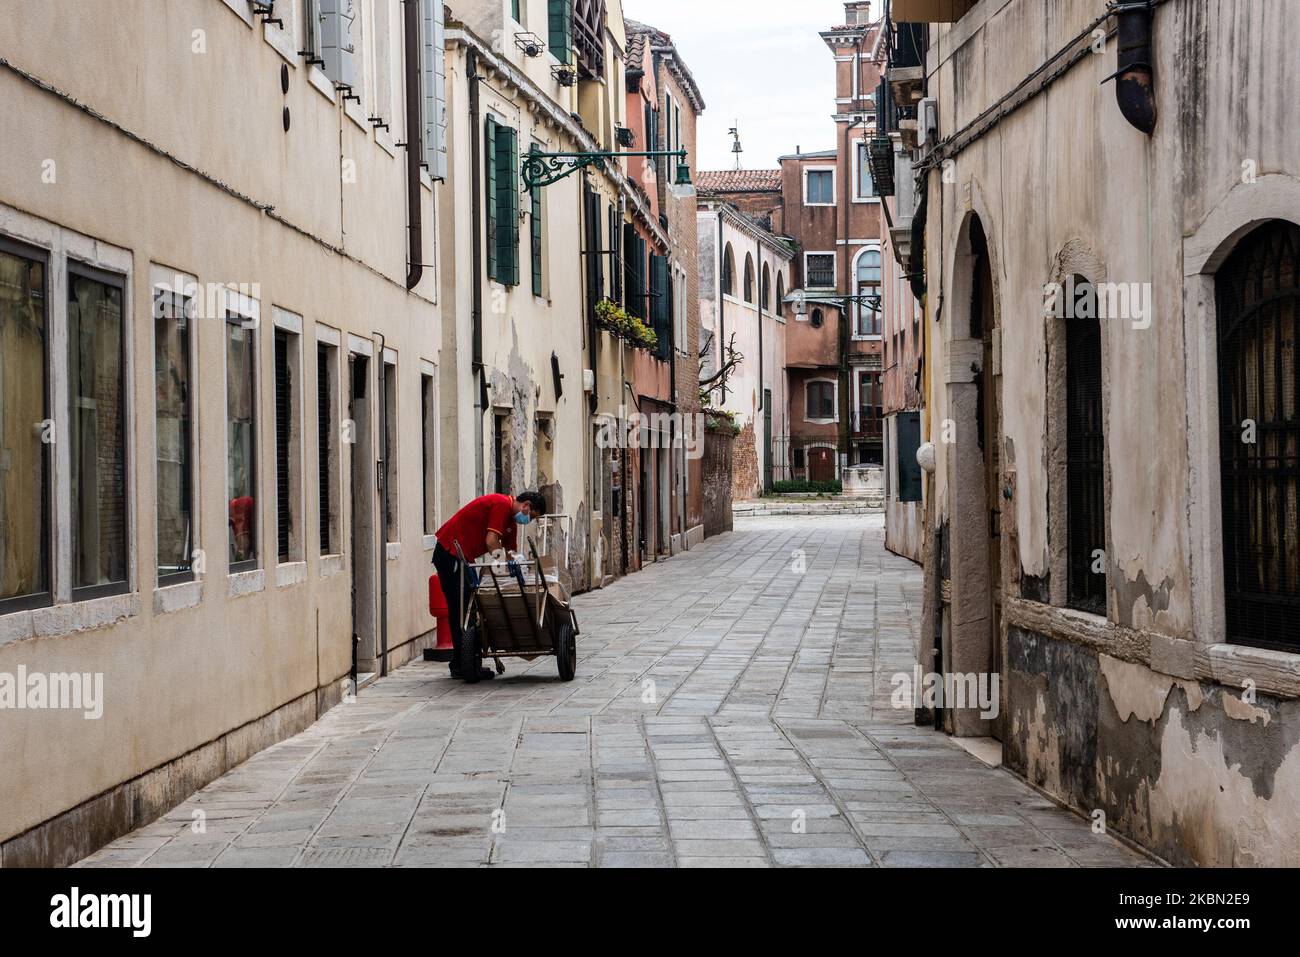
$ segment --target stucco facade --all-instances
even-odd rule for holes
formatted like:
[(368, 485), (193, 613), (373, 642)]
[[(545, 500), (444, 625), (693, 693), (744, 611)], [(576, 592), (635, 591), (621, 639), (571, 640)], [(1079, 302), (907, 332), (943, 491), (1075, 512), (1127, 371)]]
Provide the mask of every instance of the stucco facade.
[[(931, 338), (930, 439), (935, 442), (933, 557), (926, 570), (931, 599), (918, 660), (929, 670), (931, 636), (939, 630), (943, 672), (1002, 672), (1001, 713), (992, 722), (963, 707), (944, 712), (950, 731), (1000, 737), (1006, 764), (1045, 790), (1178, 864), (1300, 864), (1300, 652), (1285, 629), (1232, 630), (1223, 610), (1239, 599), (1224, 577), (1229, 546), (1222, 475), (1236, 423), (1220, 421), (1219, 391), (1225, 363), (1225, 266), (1276, 220), (1300, 224), (1300, 132), (1286, 121), (1300, 27), (1280, 9), (1187, 2), (1154, 5), (1150, 38), (1156, 123), (1150, 136), (1125, 120), (1108, 79), (1117, 69), (1113, 13), (1094, 1), (984, 0), (951, 25), (931, 25), (924, 92), (937, 100), (937, 137), (922, 151), (928, 334)], [(1104, 540), (1095, 543), (1105, 602), (1096, 614), (1069, 608), (1069, 492), (1066, 482), (1067, 323), (1045, 309), (1045, 290), (1078, 275), (1096, 284), (1130, 284), (1130, 308), (1099, 323), (1104, 437)], [(1292, 535), (1286, 506), (1239, 536)], [(996, 103), (1005, 105), (997, 123), (977, 120)], [(1271, 600), (1292, 601), (1283, 582)]]
[[(54, 2), (24, 7), (0, 37), (0, 90), (7, 105), (0, 117), (0, 233), (12, 261), (43, 262), (48, 339), (43, 371), (55, 437), (47, 451), (50, 594), (32, 608), (0, 614), (0, 672), (102, 674), (102, 717), (89, 721), (77, 710), (5, 710), (0, 732), (0, 864), (66, 863), (157, 814), (258, 749), (311, 723), (351, 689), (355, 632), (358, 671), (385, 671), (418, 654), (434, 624), (422, 601), (382, 601), (382, 582), (391, 595), (423, 594), (438, 469), (428, 459), (432, 423), (424, 405), (440, 374), (441, 187), (420, 174), (413, 199), (427, 230), (420, 250), (408, 245), (408, 165), (394, 141), (404, 136), (400, 4), (363, 9), (354, 102), (303, 57), (303, 22), (290, 10), (281, 26), (262, 23), (243, 2), (180, 0), (170, 4)], [(121, 363), (100, 349), (98, 374), (121, 384), (121, 420), (81, 398), (75, 423), (64, 411), (89, 381), (66, 376), (74, 275), (118, 290)], [(87, 593), (86, 463), (91, 413), (120, 440), (122, 523), (111, 527), (123, 576)], [(161, 519), (159, 475), (171, 476), (181, 451), (190, 497), (184, 581), (162, 581), (160, 540), (179, 524), (170, 512)], [(171, 357), (187, 374), (189, 444), (163, 428), (160, 348), (179, 314), (188, 316), (188, 346)], [(231, 368), (252, 342), (251, 389), (236, 399)], [(240, 476), (230, 460), (232, 415), (247, 429)], [(155, 312), (156, 297), (175, 293), (190, 301), (179, 313)], [(9, 522), (21, 512), (9, 481), (0, 507)], [(102, 465), (113, 452), (105, 431), (96, 458)], [(81, 442), (76, 458), (64, 440), (75, 427)], [(108, 477), (99, 476), (100, 504), (111, 500)], [(385, 470), (385, 486), (375, 485), (376, 462)], [(383, 442), (385, 415), (396, 439)]]

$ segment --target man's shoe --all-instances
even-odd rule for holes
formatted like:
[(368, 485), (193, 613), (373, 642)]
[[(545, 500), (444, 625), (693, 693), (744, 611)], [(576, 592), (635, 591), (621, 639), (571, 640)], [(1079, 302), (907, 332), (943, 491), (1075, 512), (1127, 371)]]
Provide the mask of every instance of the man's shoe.
[(459, 680), (462, 678), (462, 674), (460, 666), (458, 662), (453, 661), (449, 666), (450, 677), (454, 680)]
[(496, 677), (496, 673), (490, 669), (486, 668), (482, 668), (480, 671), (480, 680), (492, 680)]

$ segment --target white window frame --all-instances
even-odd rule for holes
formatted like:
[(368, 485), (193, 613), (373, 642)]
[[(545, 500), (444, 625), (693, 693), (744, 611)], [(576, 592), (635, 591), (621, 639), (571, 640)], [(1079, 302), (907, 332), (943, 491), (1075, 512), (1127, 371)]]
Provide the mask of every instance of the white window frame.
[[(839, 420), (839, 399), (838, 392), (839, 382), (838, 378), (828, 377), (818, 377), (804, 380), (804, 422), (811, 424), (837, 424)], [(825, 382), (832, 384), (833, 388), (833, 418), (809, 417), (808, 391), (811, 384)]]
[[(273, 330), (285, 333), (289, 340), (290, 407), (291, 433), (289, 437), (288, 454), (290, 469), (290, 514), (291, 529), (288, 559), (280, 561), (278, 545), (278, 493), (274, 496), (276, 520), (276, 564), (280, 569), (298, 565), (305, 574), (307, 549), (306, 486), (306, 473), (303, 454), (305, 433), (304, 416), (307, 392), (303, 372), (306, 364), (304, 356), (303, 321), (302, 316), (272, 305)], [(270, 359), (274, 376), (274, 332)], [(277, 456), (279, 437), (276, 433), (274, 446)], [(274, 395), (271, 396), (273, 412), (278, 412), (274, 407)], [(282, 573), (280, 584), (286, 584)]]
[[(190, 406), (189, 479), (191, 491), (191, 560), (202, 551), (202, 480), (200, 430), (201, 391), (198, 342), (200, 326), (197, 320), (202, 318), (203, 293), (195, 276), (157, 264), (150, 263), (151, 303), (158, 292), (168, 292), (190, 302), (191, 309), (188, 352), (190, 380)], [(154, 560), (155, 576), (157, 571), (157, 532), (158, 510), (157, 468), (157, 391), (152, 389), (153, 403), (151, 424), (154, 442), (153, 449), (155, 492), (153, 505), (155, 522)], [(191, 581), (180, 580), (164, 585), (155, 577), (155, 590), (201, 583), (202, 575), (193, 571)], [(157, 347), (155, 322), (150, 322), (151, 359), (156, 361)]]
[[(803, 253), (803, 264), (804, 286), (805, 290), (822, 290), (838, 288), (838, 256), (835, 250), (808, 250)], [(810, 277), (809, 256), (830, 256), (832, 260), (833, 283), (829, 286), (812, 286), (809, 281)]]
[[(878, 193), (868, 196), (860, 195), (860, 149), (869, 142), (865, 137), (853, 140), (853, 151), (851, 159), (852, 175), (852, 202), (856, 204), (863, 204), (880, 203), (880, 198)], [(874, 176), (872, 176), (872, 184), (875, 188)]]
[[(837, 205), (838, 190), (837, 175), (837, 167), (833, 165), (819, 165), (817, 166), (805, 166), (803, 170), (803, 205), (809, 207), (833, 207)], [(827, 202), (810, 202), (809, 197), (809, 187), (810, 173), (824, 173), (829, 172), (831, 176), (831, 200)]]
[(883, 341), (887, 325), (886, 314), (884, 306), (886, 267), (883, 247), (878, 243), (871, 243), (860, 249), (853, 257), (851, 273), (851, 295), (858, 296), (858, 269), (861, 258), (871, 251), (879, 253), (881, 258), (881, 276), (877, 287), (881, 297), (880, 316), (881, 332), (877, 334), (858, 334), (858, 320), (863, 307), (862, 302), (854, 301), (851, 305), (851, 341)]

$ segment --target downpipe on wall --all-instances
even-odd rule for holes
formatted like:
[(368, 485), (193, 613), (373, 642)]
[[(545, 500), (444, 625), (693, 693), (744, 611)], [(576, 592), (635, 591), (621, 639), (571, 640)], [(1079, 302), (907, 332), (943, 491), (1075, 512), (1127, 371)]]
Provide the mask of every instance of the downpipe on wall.
[(1117, 26), (1117, 71), (1112, 77), (1116, 82), (1116, 99), (1122, 115), (1131, 125), (1145, 134), (1152, 135), (1158, 118), (1153, 85), (1152, 44), (1153, 5), (1151, 0), (1129, 0), (1113, 5)]

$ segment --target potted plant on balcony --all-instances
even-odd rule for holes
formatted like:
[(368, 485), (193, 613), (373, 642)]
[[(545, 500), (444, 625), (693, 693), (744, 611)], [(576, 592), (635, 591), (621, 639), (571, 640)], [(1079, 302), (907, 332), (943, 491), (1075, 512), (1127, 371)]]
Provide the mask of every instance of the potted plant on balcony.
[(596, 321), (598, 327), (607, 331), (636, 348), (654, 351), (658, 345), (658, 339), (656, 333), (637, 317), (630, 314), (624, 309), (609, 299), (603, 299), (596, 306)]

